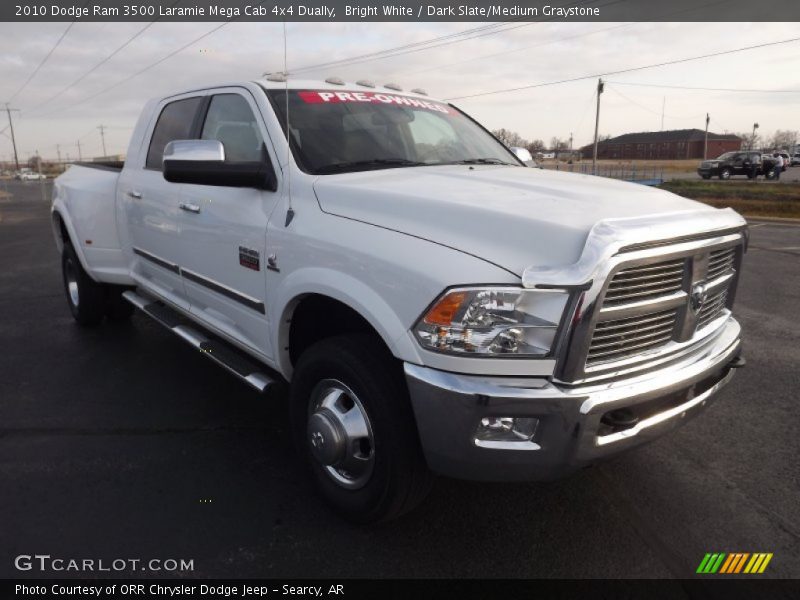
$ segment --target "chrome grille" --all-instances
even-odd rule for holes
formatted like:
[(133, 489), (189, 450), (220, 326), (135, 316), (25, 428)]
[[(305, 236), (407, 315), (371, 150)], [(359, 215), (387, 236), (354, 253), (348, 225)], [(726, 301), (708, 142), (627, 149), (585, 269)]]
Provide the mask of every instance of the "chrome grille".
[(673, 310), (666, 310), (660, 312), (641, 315), (633, 317), (611, 320), (601, 322), (596, 325), (587, 357), (587, 364), (616, 360), (633, 354), (637, 354), (651, 348), (657, 347), (671, 340), (675, 325), (677, 312)]
[(701, 329), (720, 315), (725, 308), (727, 299), (727, 289), (724, 289), (716, 294), (707, 298), (701, 307), (698, 313), (697, 324), (697, 329)]
[(614, 306), (654, 298), (676, 292), (681, 290), (684, 275), (685, 263), (684, 258), (660, 263), (633, 267), (622, 270), (615, 274), (606, 292), (604, 306)]
[[(600, 307), (600, 315), (592, 333), (585, 365), (591, 367), (629, 358), (663, 347), (673, 341), (687, 341), (696, 331), (705, 327), (724, 313), (729, 299), (729, 288), (736, 278), (725, 280), (723, 276), (734, 273), (738, 246), (710, 251), (705, 257), (690, 256), (624, 268), (613, 275), (608, 285)], [(717, 282), (695, 312), (690, 308), (690, 296), (696, 284), (706, 284)], [(615, 318), (615, 312), (625, 316)]]
[(708, 281), (713, 281), (733, 268), (735, 255), (735, 248), (729, 248), (711, 252), (709, 258), (709, 264), (706, 279)]

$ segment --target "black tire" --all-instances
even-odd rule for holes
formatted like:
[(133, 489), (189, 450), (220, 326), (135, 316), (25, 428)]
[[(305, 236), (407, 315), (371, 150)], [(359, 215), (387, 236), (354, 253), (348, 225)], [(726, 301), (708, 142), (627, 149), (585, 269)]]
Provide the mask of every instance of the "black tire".
[(83, 268), (73, 248), (69, 243), (65, 243), (62, 254), (62, 277), (67, 301), (71, 312), (75, 320), (81, 325), (87, 327), (94, 327), (101, 323), (106, 313), (106, 291), (103, 285), (92, 280)]
[(106, 293), (106, 299), (105, 314), (110, 321), (121, 322), (130, 319), (134, 311), (134, 306), (122, 297), (122, 294), (127, 288), (123, 286), (111, 285), (104, 285)]
[(711, 175), (703, 175), (700, 177), (705, 180), (709, 180), (711, 177)]
[(719, 179), (722, 180), (729, 180), (732, 174), (730, 169), (726, 168), (724, 168), (720, 171), (719, 175)]
[[(309, 467), (316, 487), (330, 506), (346, 519), (360, 523), (372, 523), (391, 520), (409, 511), (420, 503), (429, 492), (433, 479), (424, 459), (404, 378), (399, 364), (378, 340), (369, 335), (360, 334), (330, 338), (319, 342), (305, 351), (298, 361), (291, 383), (291, 406), (293, 434), (299, 452)], [(371, 467), (361, 474), (361, 484), (354, 475), (348, 481), (349, 472), (335, 471), (341, 462), (327, 466), (315, 457), (311, 439), (321, 432), (312, 425), (312, 411), (317, 419), (321, 410), (316, 404), (329, 388), (341, 384), (351, 393), (340, 396), (361, 409), (366, 416), (366, 425), (370, 435), (357, 442), (342, 443), (342, 448), (357, 447), (365, 464), (371, 459)]]
[(747, 178), (751, 180), (754, 179), (755, 175), (753, 173), (749, 172), (748, 174), (747, 172)]

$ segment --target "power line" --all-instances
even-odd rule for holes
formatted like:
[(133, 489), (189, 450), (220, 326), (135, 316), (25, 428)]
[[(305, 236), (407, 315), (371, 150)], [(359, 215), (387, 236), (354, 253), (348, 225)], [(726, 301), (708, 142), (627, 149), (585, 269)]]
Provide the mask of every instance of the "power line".
[(34, 111), (59, 97), (79, 83), (111, 59), (153, 25), (156, 23), (154, 21), (147, 24), (127, 40), (120, 46), (71, 83), (46, 100), (31, 108), (30, 111)]
[(59, 46), (67, 34), (77, 21), (72, 21), (67, 27), (49, 51), (20, 87), (8, 100), (10, 102), (20, 94), (27, 86), (33, 78), (52, 55)]
[(233, 20), (221, 24), (209, 31), (185, 44), (179, 48), (173, 51), (129, 76), (86, 97), (72, 104), (64, 109), (60, 108), (37, 116), (44, 117), (64, 110), (68, 110), (86, 102), (98, 96), (118, 87), (157, 66), (172, 57), (231, 23)]
[(466, 99), (536, 88), (580, 81), (610, 75), (615, 75), (682, 63), (725, 55), (756, 49), (800, 41), (800, 37), (773, 42), (770, 42), (702, 55), (640, 66), (605, 72), (598, 73), (554, 81), (478, 93), (446, 98), (446, 100), (455, 100)]
[(451, 63), (441, 64), (416, 71), (404, 72), (403, 75), (411, 75), (472, 62), (492, 58), (499, 56), (536, 48), (552, 44), (576, 39), (589, 36), (608, 31), (637, 25), (639, 23), (624, 23), (618, 25), (589, 32), (542, 42), (532, 45), (479, 56)]
[[(86, 97), (70, 105), (63, 110), (68, 110), (86, 102), (119, 86), (133, 79), (155, 67), (176, 55), (191, 46), (237, 20), (242, 17), (236, 17), (224, 22), (173, 51), (129, 76)], [(48, 112), (37, 116), (44, 117), (62, 111), (59, 107), (59, 109)], [(262, 0), (252, 6), (256, 7), (260, 6), (266, 2), (266, 0)]]
[[(464, 40), (454, 39), (474, 33), (487, 30), (493, 30), (492, 33), (498, 33), (509, 30), (505, 29), (495, 30), (502, 27), (508, 23), (499, 23), (501, 24), (486, 25), (410, 44), (403, 45), (369, 53), (347, 57), (342, 59), (309, 65), (304, 66), (292, 69), (292, 73), (297, 73), (331, 67), (342, 66), (375, 60), (397, 55), (404, 54), (406, 50), (410, 50), (431, 44), (438, 41), (449, 40), (453, 43), (473, 38), (465, 38)], [(534, 23), (525, 23), (523, 26), (530, 25)]]
[(781, 89), (727, 88), (696, 87), (692, 86), (685, 86), (661, 84), (638, 83), (628, 82), (607, 82), (616, 85), (623, 85), (643, 87), (648, 87), (687, 90), (705, 91), (736, 92), (761, 93), (800, 93), (800, 90)]
[(702, 113), (697, 115), (680, 117), (671, 115), (664, 114), (663, 111), (654, 110), (634, 100), (613, 87), (609, 88), (616, 94), (628, 102), (635, 105), (644, 110), (653, 114), (662, 115), (667, 118), (682, 120), (693, 120), (703, 117)]
[[(158, 21), (160, 17), (148, 23), (131, 36), (121, 45), (67, 86), (46, 100), (33, 107), (30, 111), (34, 111), (59, 97), (79, 83), (102, 66), (119, 53)], [(170, 7), (173, 7), (183, 0), (175, 0)]]
[[(525, 18), (519, 17), (507, 22), (490, 25), (486, 25), (410, 44), (403, 45), (369, 53), (292, 69), (292, 73), (296, 73), (325, 68), (350, 66), (350, 65), (404, 55), (432, 49), (451, 44), (505, 32), (532, 25), (543, 21), (531, 21), (509, 27), (504, 27)], [(578, 6), (588, 4), (593, 4), (601, 0), (583, 0), (572, 4)], [(600, 6), (602, 7), (628, 0), (612, 0)]]
[[(569, 36), (547, 41), (532, 45), (475, 57), (468, 59), (451, 63), (443, 64), (416, 71), (406, 72), (402, 74), (415, 74), (462, 64), (485, 59), (536, 48), (556, 43), (577, 39), (612, 30), (629, 27), (640, 24), (641, 23), (624, 23), (577, 35)], [(665, 12), (657, 18), (662, 19), (683, 13), (695, 11), (701, 8), (706, 8), (715, 5), (729, 2), (729, 0), (716, 0), (697, 7), (684, 8), (676, 11)]]

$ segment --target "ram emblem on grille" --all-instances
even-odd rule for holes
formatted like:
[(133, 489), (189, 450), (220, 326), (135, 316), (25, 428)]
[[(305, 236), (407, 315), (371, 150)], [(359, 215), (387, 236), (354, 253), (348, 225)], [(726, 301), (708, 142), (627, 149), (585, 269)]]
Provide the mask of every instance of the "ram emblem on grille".
[(703, 283), (697, 283), (692, 288), (690, 297), (691, 309), (696, 314), (706, 302), (707, 296), (707, 286)]

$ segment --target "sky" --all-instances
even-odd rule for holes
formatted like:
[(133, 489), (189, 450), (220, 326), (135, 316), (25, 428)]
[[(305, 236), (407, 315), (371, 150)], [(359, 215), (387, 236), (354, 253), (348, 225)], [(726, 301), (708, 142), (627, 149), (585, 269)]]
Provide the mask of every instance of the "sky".
[[(283, 29), (281, 23), (188, 23), (154, 23), (94, 72), (85, 74), (148, 24), (76, 22), (37, 73), (20, 89), (68, 27), (69, 23), (0, 23), (0, 104), (11, 99), (20, 160), (38, 152), (46, 158), (77, 158), (79, 141), (83, 157), (103, 154), (99, 126), (105, 126), (106, 154), (124, 153), (140, 109), (147, 99), (197, 86), (256, 79), (264, 73), (283, 69)], [(422, 87), (433, 97), (449, 98), (606, 72), (798, 37), (797, 23), (576, 23), (536, 22), (476, 38), (392, 57), (302, 73), (304, 78), (323, 78), (336, 75), (350, 82), (364, 78), (380, 83), (395, 82), (407, 89)], [(600, 133), (610, 135), (655, 130), (666, 129), (704, 128), (706, 112), (711, 113), (711, 132), (749, 132), (756, 121), (765, 135), (777, 129), (800, 130), (800, 41), (745, 52), (607, 77), (608, 83), (602, 97)], [(490, 129), (507, 128), (530, 140), (574, 137), (575, 148), (590, 142), (593, 137), (596, 78), (581, 81), (452, 101)], [(480, 23), (290, 23), (287, 28), (288, 70), (360, 55), (476, 28)], [(649, 87), (639, 84), (791, 91), (795, 92), (721, 92)], [(12, 148), (5, 114), (0, 116), (0, 161), (12, 160)], [(131, 76), (207, 32), (208, 36), (137, 76)]]

